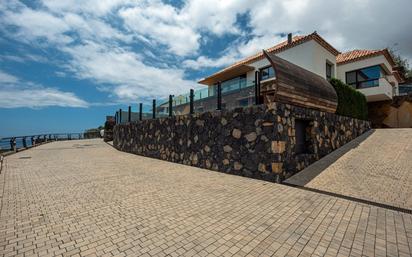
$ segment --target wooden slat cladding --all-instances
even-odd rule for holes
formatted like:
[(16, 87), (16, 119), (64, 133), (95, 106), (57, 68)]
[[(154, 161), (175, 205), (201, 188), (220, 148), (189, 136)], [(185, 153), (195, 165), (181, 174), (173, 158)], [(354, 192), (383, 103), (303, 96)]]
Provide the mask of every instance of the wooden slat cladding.
[(265, 103), (272, 102), (281, 102), (290, 104), (324, 111), (334, 113), (337, 107), (337, 95), (332, 85), (325, 79), (320, 76), (300, 67), (272, 54), (263, 51), (265, 56), (269, 61), (275, 71), (276, 79), (266, 82), (268, 83), (262, 82), (262, 87), (261, 91), (265, 99)]

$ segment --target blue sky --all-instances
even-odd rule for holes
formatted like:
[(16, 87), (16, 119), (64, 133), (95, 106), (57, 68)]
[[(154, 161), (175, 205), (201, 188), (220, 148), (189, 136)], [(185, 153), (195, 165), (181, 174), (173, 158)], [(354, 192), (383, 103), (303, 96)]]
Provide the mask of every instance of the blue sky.
[(142, 1), (138, 0), (67, 0), (63, 1), (47, 0), (32, 1), (0, 0), (0, 115), (2, 119), (0, 126), (0, 137), (5, 136), (57, 132), (80, 132), (88, 128), (96, 127), (104, 123), (105, 115), (113, 114), (115, 110), (131, 104), (136, 108), (138, 102), (144, 102), (148, 107), (152, 98), (163, 98), (170, 94), (186, 93), (191, 88), (199, 88), (197, 80), (237, 60), (282, 41), (286, 33), (305, 34), (316, 31), (339, 50), (343, 51), (358, 48), (374, 49), (394, 46), (396, 51), (411, 60), (412, 56), (412, 33), (407, 33), (412, 26), (408, 13), (412, 6), (409, 0), (380, 1), (356, 0), (335, 1), (321, 0), (263, 0), (259, 1), (233, 0)]

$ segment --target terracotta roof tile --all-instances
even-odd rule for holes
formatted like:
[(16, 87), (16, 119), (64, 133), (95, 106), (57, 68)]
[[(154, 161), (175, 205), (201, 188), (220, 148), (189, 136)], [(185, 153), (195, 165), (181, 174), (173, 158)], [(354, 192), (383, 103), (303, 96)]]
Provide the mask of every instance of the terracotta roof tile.
[(373, 50), (362, 50), (356, 49), (358, 50), (355, 50), (344, 53), (339, 54), (336, 61), (338, 65), (340, 65), (360, 60), (380, 55), (384, 55), (391, 64), (393, 66), (395, 66), (394, 60), (387, 49)]

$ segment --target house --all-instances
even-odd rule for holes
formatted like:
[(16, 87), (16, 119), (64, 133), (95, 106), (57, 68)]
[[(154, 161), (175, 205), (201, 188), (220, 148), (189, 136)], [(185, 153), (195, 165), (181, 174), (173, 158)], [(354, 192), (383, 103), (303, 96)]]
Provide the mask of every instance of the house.
[[(288, 35), (288, 39), (266, 50), (270, 54), (275, 54), (281, 58), (286, 60), (316, 74), (324, 78), (336, 77), (336, 57), (341, 53), (333, 47), (315, 32), (305, 36), (296, 36), (292, 37), (292, 33)], [(262, 52), (246, 58), (204, 79), (198, 82), (201, 84), (212, 86), (221, 80), (222, 84), (222, 90), (227, 82), (236, 78), (242, 81), (254, 81), (254, 72), (257, 70), (261, 72), (261, 80), (263, 81), (275, 76), (269, 62)]]
[(355, 50), (343, 53), (337, 56), (337, 78), (352, 86), (361, 92), (366, 96), (368, 102), (372, 102), (390, 100), (395, 96), (399, 94), (398, 84), (404, 81), (395, 69), (396, 65), (392, 57), (387, 49), (383, 49), (381, 50)]
[[(377, 50), (356, 50), (344, 53), (339, 52), (316, 32), (306, 35), (293, 36), (289, 34), (286, 40), (266, 50), (267, 54), (277, 56), (325, 79), (337, 78), (350, 85), (365, 94), (368, 102), (387, 100), (398, 94), (398, 84), (403, 81), (395, 69), (395, 62), (387, 49)], [(216, 95), (218, 82), (220, 82), (223, 96), (223, 108), (230, 108), (251, 105), (255, 100), (254, 92), (255, 72), (259, 71), (261, 84), (265, 83), (276, 78), (276, 73), (263, 51), (237, 62), (197, 82), (209, 87), (203, 90), (200, 97), (195, 98), (195, 110), (199, 112), (216, 109)], [(189, 97), (186, 95), (175, 98), (180, 99), (184, 98), (184, 101), (175, 100), (173, 109), (176, 114), (183, 114), (188, 112), (188, 105)], [(167, 111), (167, 103), (159, 106), (159, 110)]]

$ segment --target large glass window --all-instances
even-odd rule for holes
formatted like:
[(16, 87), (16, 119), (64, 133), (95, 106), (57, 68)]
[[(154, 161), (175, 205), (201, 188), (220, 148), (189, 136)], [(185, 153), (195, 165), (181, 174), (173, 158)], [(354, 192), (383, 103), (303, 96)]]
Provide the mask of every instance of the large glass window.
[(346, 73), (346, 83), (358, 89), (367, 88), (372, 87), (379, 86), (379, 79), (381, 76), (381, 67), (378, 65), (374, 66), (373, 66), (353, 71), (347, 72)]
[[(239, 76), (229, 80), (227, 80), (221, 83), (222, 94), (223, 93), (241, 89), (242, 88), (246, 87), (246, 74)], [(209, 96), (212, 96), (216, 94), (217, 86), (218, 85), (215, 85), (209, 88), (213, 88), (213, 92), (209, 92)]]
[(270, 78), (275, 77), (275, 72), (272, 66), (268, 66), (270, 67), (267, 67), (260, 69), (261, 80), (265, 80)]

